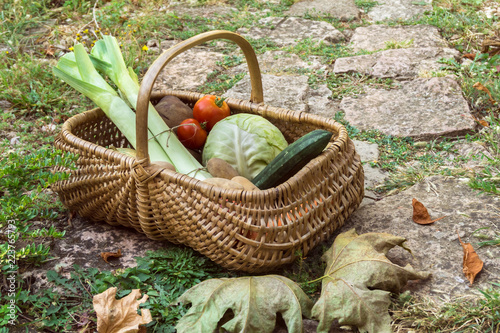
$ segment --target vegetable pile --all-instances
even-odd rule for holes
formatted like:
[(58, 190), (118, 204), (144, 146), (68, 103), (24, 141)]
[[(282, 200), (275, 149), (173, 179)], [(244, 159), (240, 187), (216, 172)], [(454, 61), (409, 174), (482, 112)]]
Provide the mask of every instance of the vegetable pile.
[[(332, 133), (325, 131), (313, 131), (289, 146), (285, 138), (278, 128), (266, 119), (258, 115), (242, 113), (231, 115), (230, 108), (224, 99), (210, 94), (199, 99), (192, 109), (176, 96), (164, 96), (154, 107), (150, 102), (148, 108), (148, 153), (153, 165), (185, 174), (214, 185), (229, 189), (250, 190), (266, 189), (280, 184), (292, 176), (313, 158), (320, 154), (328, 144)], [(82, 44), (74, 45), (74, 52), (65, 54), (53, 69), (55, 75), (92, 100), (117, 127), (133, 147), (136, 148), (136, 115), (134, 110), (137, 104), (139, 85), (138, 78), (132, 68), (126, 66), (117, 41), (114, 37), (105, 35), (102, 40), (97, 41), (89, 55)], [(135, 151), (125, 148), (118, 148), (117, 151), (135, 157)], [(118, 89), (118, 92), (108, 84), (101, 74), (110, 79)]]

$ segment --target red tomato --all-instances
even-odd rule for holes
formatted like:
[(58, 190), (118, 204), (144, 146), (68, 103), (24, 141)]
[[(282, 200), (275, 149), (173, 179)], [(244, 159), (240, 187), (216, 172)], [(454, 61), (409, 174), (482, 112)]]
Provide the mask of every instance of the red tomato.
[(206, 140), (207, 136), (207, 132), (202, 128), (199, 122), (196, 119), (190, 118), (181, 122), (181, 123), (177, 129), (177, 135), (181, 143), (187, 148), (193, 149), (197, 149), (201, 148), (204, 144)]
[(209, 132), (217, 122), (221, 120), (230, 115), (230, 108), (224, 100), (213, 95), (206, 95), (197, 101), (193, 109), (193, 117), (201, 123), (206, 123), (206, 128)]

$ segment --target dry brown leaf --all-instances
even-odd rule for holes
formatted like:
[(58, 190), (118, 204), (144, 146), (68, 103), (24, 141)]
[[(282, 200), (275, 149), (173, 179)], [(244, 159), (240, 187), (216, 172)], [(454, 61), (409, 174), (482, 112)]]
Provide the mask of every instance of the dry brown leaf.
[(93, 297), (93, 306), (97, 316), (97, 329), (98, 333), (137, 333), (141, 329), (140, 325), (144, 325), (153, 320), (149, 309), (141, 309), (141, 315), (136, 314), (139, 304), (146, 302), (149, 296), (145, 294), (142, 298), (138, 299), (141, 295), (140, 289), (135, 289), (127, 296), (119, 300), (115, 299), (117, 288), (113, 287)]
[(476, 56), (476, 54), (474, 53), (466, 53), (468, 54), (463, 54), (463, 56), (461, 57), (466, 58), (472, 60), (474, 60)]
[(416, 223), (423, 225), (430, 224), (435, 222), (445, 217), (446, 216), (443, 216), (437, 219), (433, 220), (431, 220), (431, 218), (427, 210), (423, 204), (416, 199), (414, 197), (412, 201), (413, 211), (413, 221)]
[(52, 56), (53, 57), (55, 53), (55, 47), (53, 45), (49, 45), (46, 49), (45, 47), (44, 53), (48, 56)]
[(488, 94), (489, 98), (489, 100), (492, 104), (496, 104), (497, 103), (493, 98), (488, 88), (487, 88), (479, 82), (477, 82), (472, 86), (476, 89), (484, 92)]
[[(457, 236), (463, 248), (464, 253), (463, 260), (463, 271), (470, 283), (472, 285), (476, 276), (482, 269), (484, 264), (475, 251), (470, 243), (463, 243), (459, 235)], [(457, 233), (458, 234), (458, 230)]]
[(101, 256), (106, 263), (110, 263), (108, 261), (108, 258), (112, 257), (113, 258), (118, 258), (122, 256), (121, 249), (117, 249), (119, 250), (116, 252), (103, 252), (102, 251)]

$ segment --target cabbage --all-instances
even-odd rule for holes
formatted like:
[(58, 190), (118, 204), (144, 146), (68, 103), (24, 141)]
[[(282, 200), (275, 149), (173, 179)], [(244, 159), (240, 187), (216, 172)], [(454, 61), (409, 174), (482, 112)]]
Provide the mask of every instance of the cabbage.
[(225, 160), (236, 169), (239, 175), (251, 180), (263, 169), (284, 149), (289, 145), (280, 130), (270, 122), (261, 116), (250, 114), (242, 113), (230, 116), (220, 121), (213, 127), (208, 136), (203, 151), (203, 164), (205, 165), (208, 160), (215, 157)]

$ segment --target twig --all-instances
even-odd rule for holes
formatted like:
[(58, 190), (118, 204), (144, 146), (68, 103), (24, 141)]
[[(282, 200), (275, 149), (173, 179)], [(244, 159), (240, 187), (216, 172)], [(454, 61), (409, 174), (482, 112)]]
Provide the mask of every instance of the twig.
[(370, 197), (372, 196), (365, 195), (364, 198), (367, 198), (372, 200), (377, 201), (381, 200), (383, 198)]
[(96, 19), (95, 12), (96, 12), (96, 8), (98, 1), (99, 0), (96, 0), (93, 7), (93, 20), (97, 28), (97, 29), (101, 30), (100, 29), (99, 25)]

